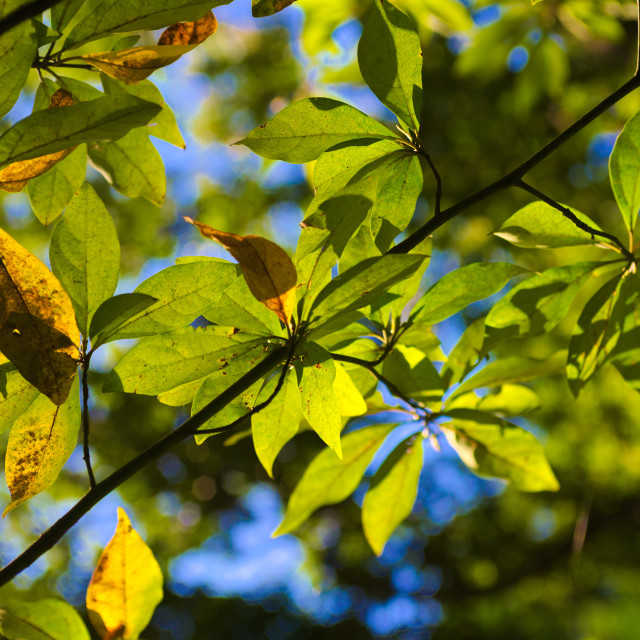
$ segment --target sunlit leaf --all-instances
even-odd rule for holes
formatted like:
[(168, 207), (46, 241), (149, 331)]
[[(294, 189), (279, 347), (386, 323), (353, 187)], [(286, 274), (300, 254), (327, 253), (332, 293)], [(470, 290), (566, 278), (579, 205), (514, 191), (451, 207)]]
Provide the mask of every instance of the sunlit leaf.
[[(252, 416), (251, 420), (253, 443), (258, 458), (270, 477), (273, 477), (273, 463), (284, 445), (296, 435), (302, 417), (297, 380), (295, 371), (287, 371), (282, 388), (268, 406)], [(258, 398), (258, 404), (267, 400), (272, 394), (276, 388), (280, 374), (279, 371), (262, 389)]]
[(301, 358), (299, 376), (300, 402), (303, 414), (306, 420), (327, 445), (334, 450), (337, 457), (342, 458), (340, 439), (342, 424), (338, 402), (333, 387), (336, 376), (335, 365), (329, 353), (317, 344), (306, 340), (301, 343), (298, 352)]
[(612, 188), (627, 228), (633, 231), (640, 207), (640, 113), (636, 115), (628, 121), (618, 137), (611, 155), (609, 168)]
[(207, 225), (185, 217), (186, 221), (198, 227), (202, 235), (220, 243), (239, 263), (250, 290), (257, 299), (276, 314), (284, 324), (289, 325), (295, 303), (297, 276), (296, 268), (286, 252), (276, 244), (259, 236), (241, 236), (216, 230)]
[(41, 394), (35, 399), (13, 425), (8, 442), (5, 463), (5, 473), (12, 500), (4, 511), (3, 517), (18, 505), (47, 489), (55, 482), (62, 468), (75, 449), (80, 423), (79, 387), (76, 379), (66, 400), (63, 405), (55, 405), (45, 396)]
[[(494, 234), (515, 245), (526, 248), (553, 248), (596, 244), (601, 241), (580, 229), (559, 211), (544, 202), (537, 201), (527, 205), (507, 219)], [(589, 217), (568, 207), (578, 219), (596, 230), (601, 229)]]
[(20, 602), (3, 606), (0, 610), (0, 633), (9, 640), (91, 640), (85, 625), (80, 616), (72, 606), (61, 600), (48, 599), (32, 602)]
[(351, 140), (389, 138), (391, 134), (390, 130), (353, 107), (338, 101), (326, 98), (309, 98), (295, 103), (284, 109), (268, 122), (251, 131), (246, 138), (235, 143), (245, 145), (255, 153), (263, 157), (282, 160), (292, 163), (304, 163), (316, 159), (321, 153), (338, 144)]
[(118, 508), (118, 522), (115, 534), (105, 548), (99, 560), (87, 590), (86, 603), (90, 621), (103, 640), (119, 638), (123, 640), (137, 640), (150, 621), (156, 607), (163, 598), (163, 579), (161, 570), (151, 550), (133, 528), (127, 515), (122, 508)]
[(542, 446), (531, 433), (515, 425), (483, 412), (463, 409), (449, 411), (453, 422), (443, 426), (450, 442), (465, 464), (478, 474), (507, 480), (516, 488), (523, 491), (557, 491), (559, 486), (546, 458)]
[(251, 334), (233, 333), (224, 328), (210, 327), (195, 329), (189, 327), (145, 339), (127, 353), (109, 375), (104, 385), (104, 391), (119, 391), (149, 395), (156, 395), (202, 377), (227, 366), (230, 360), (243, 356), (249, 351), (262, 349), (263, 339)]
[(0, 229), (0, 350), (16, 367), (23, 377), (58, 405), (64, 402), (72, 385), (79, 357), (78, 341), (80, 337), (71, 301), (58, 280), (37, 258)]
[(364, 532), (367, 540), (376, 554), (381, 555), (386, 543), (400, 523), (410, 515), (417, 496), (419, 479), (423, 464), (423, 455), (422, 436), (418, 435), (408, 448), (404, 442), (399, 446), (397, 451), (389, 457), (375, 475), (365, 496), (362, 506), (362, 520)]
[(116, 140), (132, 129), (147, 124), (160, 110), (161, 106), (141, 100), (130, 95), (110, 95), (86, 102), (71, 105), (62, 109), (40, 110), (21, 120), (0, 136), (0, 166), (5, 166), (11, 163), (30, 159), (64, 150), (84, 142), (99, 140)]
[(50, 244), (50, 258), (52, 270), (71, 298), (80, 330), (83, 336), (87, 336), (91, 320), (97, 308), (114, 293), (118, 282), (120, 265), (120, 246), (115, 226), (109, 213), (91, 185), (85, 183), (68, 206), (65, 215), (55, 227)]
[(468, 326), (449, 355), (442, 369), (441, 374), (446, 389), (463, 379), (477, 364), (481, 356), (485, 333), (484, 318), (479, 318)]
[(378, 448), (396, 425), (390, 424), (367, 427), (350, 433), (343, 437), (343, 457), (340, 461), (332, 451), (326, 449), (320, 452), (307, 467), (301, 479), (294, 490), (288, 502), (285, 518), (273, 535), (278, 536), (295, 530), (317, 509), (325, 505), (336, 504), (347, 498), (357, 487)]
[(255, 17), (264, 17), (269, 16), (281, 11), (297, 0), (252, 0), (252, 15)]
[(51, 9), (51, 27), (61, 32), (68, 24), (84, 3), (84, 0), (62, 0), (55, 3)]
[[(19, 161), (11, 164), (0, 171), (0, 189), (11, 192), (20, 192), (31, 178), (35, 178), (44, 174), (69, 155), (76, 147), (71, 147), (60, 151), (31, 159)], [(50, 108), (58, 108), (71, 106), (74, 102), (72, 95), (64, 89), (58, 89), (51, 97)]]
[(440, 322), (460, 311), (472, 303), (486, 298), (502, 289), (512, 277), (526, 273), (526, 269), (513, 264), (500, 262), (482, 262), (468, 265), (460, 268), (447, 274), (435, 283), (424, 295), (415, 306), (411, 314), (411, 319), (433, 324)]
[(113, 334), (125, 323), (145, 310), (158, 301), (156, 298), (142, 293), (130, 293), (117, 295), (102, 302), (93, 315), (90, 326), (89, 332), (94, 350), (99, 345), (108, 342)]
[(452, 401), (445, 404), (445, 410), (456, 409), (475, 409), (496, 414), (502, 417), (521, 416), (536, 410), (541, 406), (539, 396), (531, 389), (522, 385), (504, 384), (497, 393), (492, 393), (482, 396), (478, 396), (473, 391), (454, 397)]
[(419, 130), (422, 105), (422, 56), (419, 36), (413, 21), (386, 0), (376, 0), (358, 45), (358, 60), (361, 73), (367, 84), (378, 98), (407, 126), (415, 130)]
[(11, 427), (16, 420), (24, 413), (39, 394), (38, 390), (25, 380), (19, 373), (12, 364), (8, 363), (0, 364), (0, 432), (6, 428)]
[(350, 377), (342, 363), (338, 362), (334, 362), (336, 374), (333, 385), (334, 391), (338, 405), (340, 415), (350, 417), (358, 416), (366, 413), (367, 409), (366, 403), (360, 392)]

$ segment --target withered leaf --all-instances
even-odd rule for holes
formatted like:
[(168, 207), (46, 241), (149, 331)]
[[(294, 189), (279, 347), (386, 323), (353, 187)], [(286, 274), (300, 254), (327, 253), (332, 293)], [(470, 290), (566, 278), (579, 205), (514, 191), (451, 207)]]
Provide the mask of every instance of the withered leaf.
[(151, 550), (133, 528), (127, 515), (122, 508), (118, 508), (118, 522), (115, 534), (104, 549), (93, 574), (87, 591), (86, 602), (90, 621), (103, 640), (136, 640), (149, 622), (156, 607), (163, 598), (163, 580), (161, 570)]
[(105, 74), (129, 84), (135, 84), (145, 79), (157, 69), (171, 64), (203, 42), (217, 30), (217, 21), (212, 12), (197, 21), (177, 23), (169, 27), (161, 34), (157, 45), (134, 47), (121, 50), (96, 53), (75, 57), (97, 68)]
[(0, 350), (14, 365), (25, 379), (53, 401), (57, 405), (63, 404), (69, 393), (75, 374), (79, 357), (78, 341), (79, 333), (71, 301), (58, 280), (41, 261), (23, 247), (0, 228)]
[(269, 309), (275, 312), (282, 322), (289, 326), (295, 302), (297, 278), (295, 266), (285, 251), (276, 244), (262, 237), (254, 235), (242, 236), (217, 230), (205, 224), (197, 222), (186, 216), (184, 220), (198, 227), (202, 235), (221, 243), (238, 262), (252, 294)]
[[(27, 160), (15, 162), (0, 170), (0, 189), (10, 192), (20, 192), (27, 183), (29, 179), (34, 178), (43, 174), (50, 170), (53, 166), (62, 160), (74, 150), (76, 145), (64, 150)], [(59, 89), (51, 96), (49, 108), (55, 108), (67, 106), (74, 104), (72, 94), (63, 89)]]

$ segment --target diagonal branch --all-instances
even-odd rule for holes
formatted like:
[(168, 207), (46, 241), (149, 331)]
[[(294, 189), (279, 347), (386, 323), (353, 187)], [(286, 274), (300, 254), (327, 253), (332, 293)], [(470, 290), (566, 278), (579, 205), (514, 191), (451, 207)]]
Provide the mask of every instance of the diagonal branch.
[(50, 8), (62, 0), (33, 0), (19, 7), (5, 16), (0, 21), (0, 36), (22, 22), (38, 16), (46, 10)]

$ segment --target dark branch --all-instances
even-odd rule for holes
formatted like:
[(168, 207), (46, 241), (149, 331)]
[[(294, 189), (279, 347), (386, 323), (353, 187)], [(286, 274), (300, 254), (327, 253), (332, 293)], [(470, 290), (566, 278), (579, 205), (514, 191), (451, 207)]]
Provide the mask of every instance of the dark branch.
[(0, 36), (22, 22), (26, 21), (39, 15), (62, 0), (34, 0), (21, 6), (1, 19), (0, 22)]
[(0, 570), (0, 587), (5, 585), (55, 545), (78, 521), (83, 516), (110, 493), (147, 465), (180, 442), (193, 435), (195, 430), (258, 380), (268, 374), (286, 358), (289, 349), (286, 345), (272, 352), (261, 362), (196, 414), (95, 486), (17, 558)]
[(87, 355), (86, 348), (86, 340), (83, 344), (82, 379), (82, 394), (83, 398), (82, 417), (83, 441), (83, 457), (86, 466), (89, 479), (90, 488), (93, 489), (96, 485), (95, 477), (91, 466), (89, 440), (90, 436), (90, 419), (88, 403), (89, 397), (88, 375), (89, 371), (91, 356), (91, 351)]

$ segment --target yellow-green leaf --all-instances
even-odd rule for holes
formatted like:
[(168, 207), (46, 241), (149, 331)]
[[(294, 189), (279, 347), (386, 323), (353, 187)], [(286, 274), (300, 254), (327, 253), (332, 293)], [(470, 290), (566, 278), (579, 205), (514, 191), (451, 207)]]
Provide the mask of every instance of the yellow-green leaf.
[(362, 395), (341, 363), (334, 361), (336, 375), (333, 384), (333, 388), (339, 408), (340, 415), (350, 417), (362, 415), (367, 412), (367, 405)]
[(80, 616), (73, 607), (63, 601), (52, 599), (46, 599), (34, 602), (21, 602), (4, 606), (0, 610), (0, 633), (9, 640), (89, 640), (89, 634)]
[(39, 394), (36, 388), (27, 382), (19, 373), (11, 363), (6, 362), (0, 365), (0, 432), (6, 428), (11, 426), (27, 409)]
[(79, 333), (71, 300), (57, 279), (44, 264), (0, 228), (0, 350), (15, 366), (24, 378), (59, 406), (68, 396), (76, 370), (79, 357), (78, 341)]
[(186, 221), (198, 227), (203, 235), (220, 243), (238, 262), (249, 287), (254, 296), (277, 315), (283, 323), (289, 325), (295, 302), (297, 278), (296, 268), (286, 252), (276, 244), (262, 237), (253, 235), (241, 236), (216, 230), (208, 225), (196, 221), (185, 216)]
[(8, 443), (5, 464), (6, 479), (11, 495), (11, 501), (3, 513), (3, 517), (19, 504), (49, 488), (56, 480), (62, 468), (74, 450), (80, 425), (80, 413), (77, 377), (74, 386), (65, 403), (58, 407), (42, 394), (37, 397), (15, 423), (11, 431)]
[(133, 528), (127, 515), (122, 508), (118, 508), (118, 522), (115, 534), (105, 548), (93, 574), (87, 592), (86, 603), (91, 623), (103, 640), (136, 640), (148, 624), (156, 607), (163, 598), (163, 579), (161, 570), (151, 550)]

